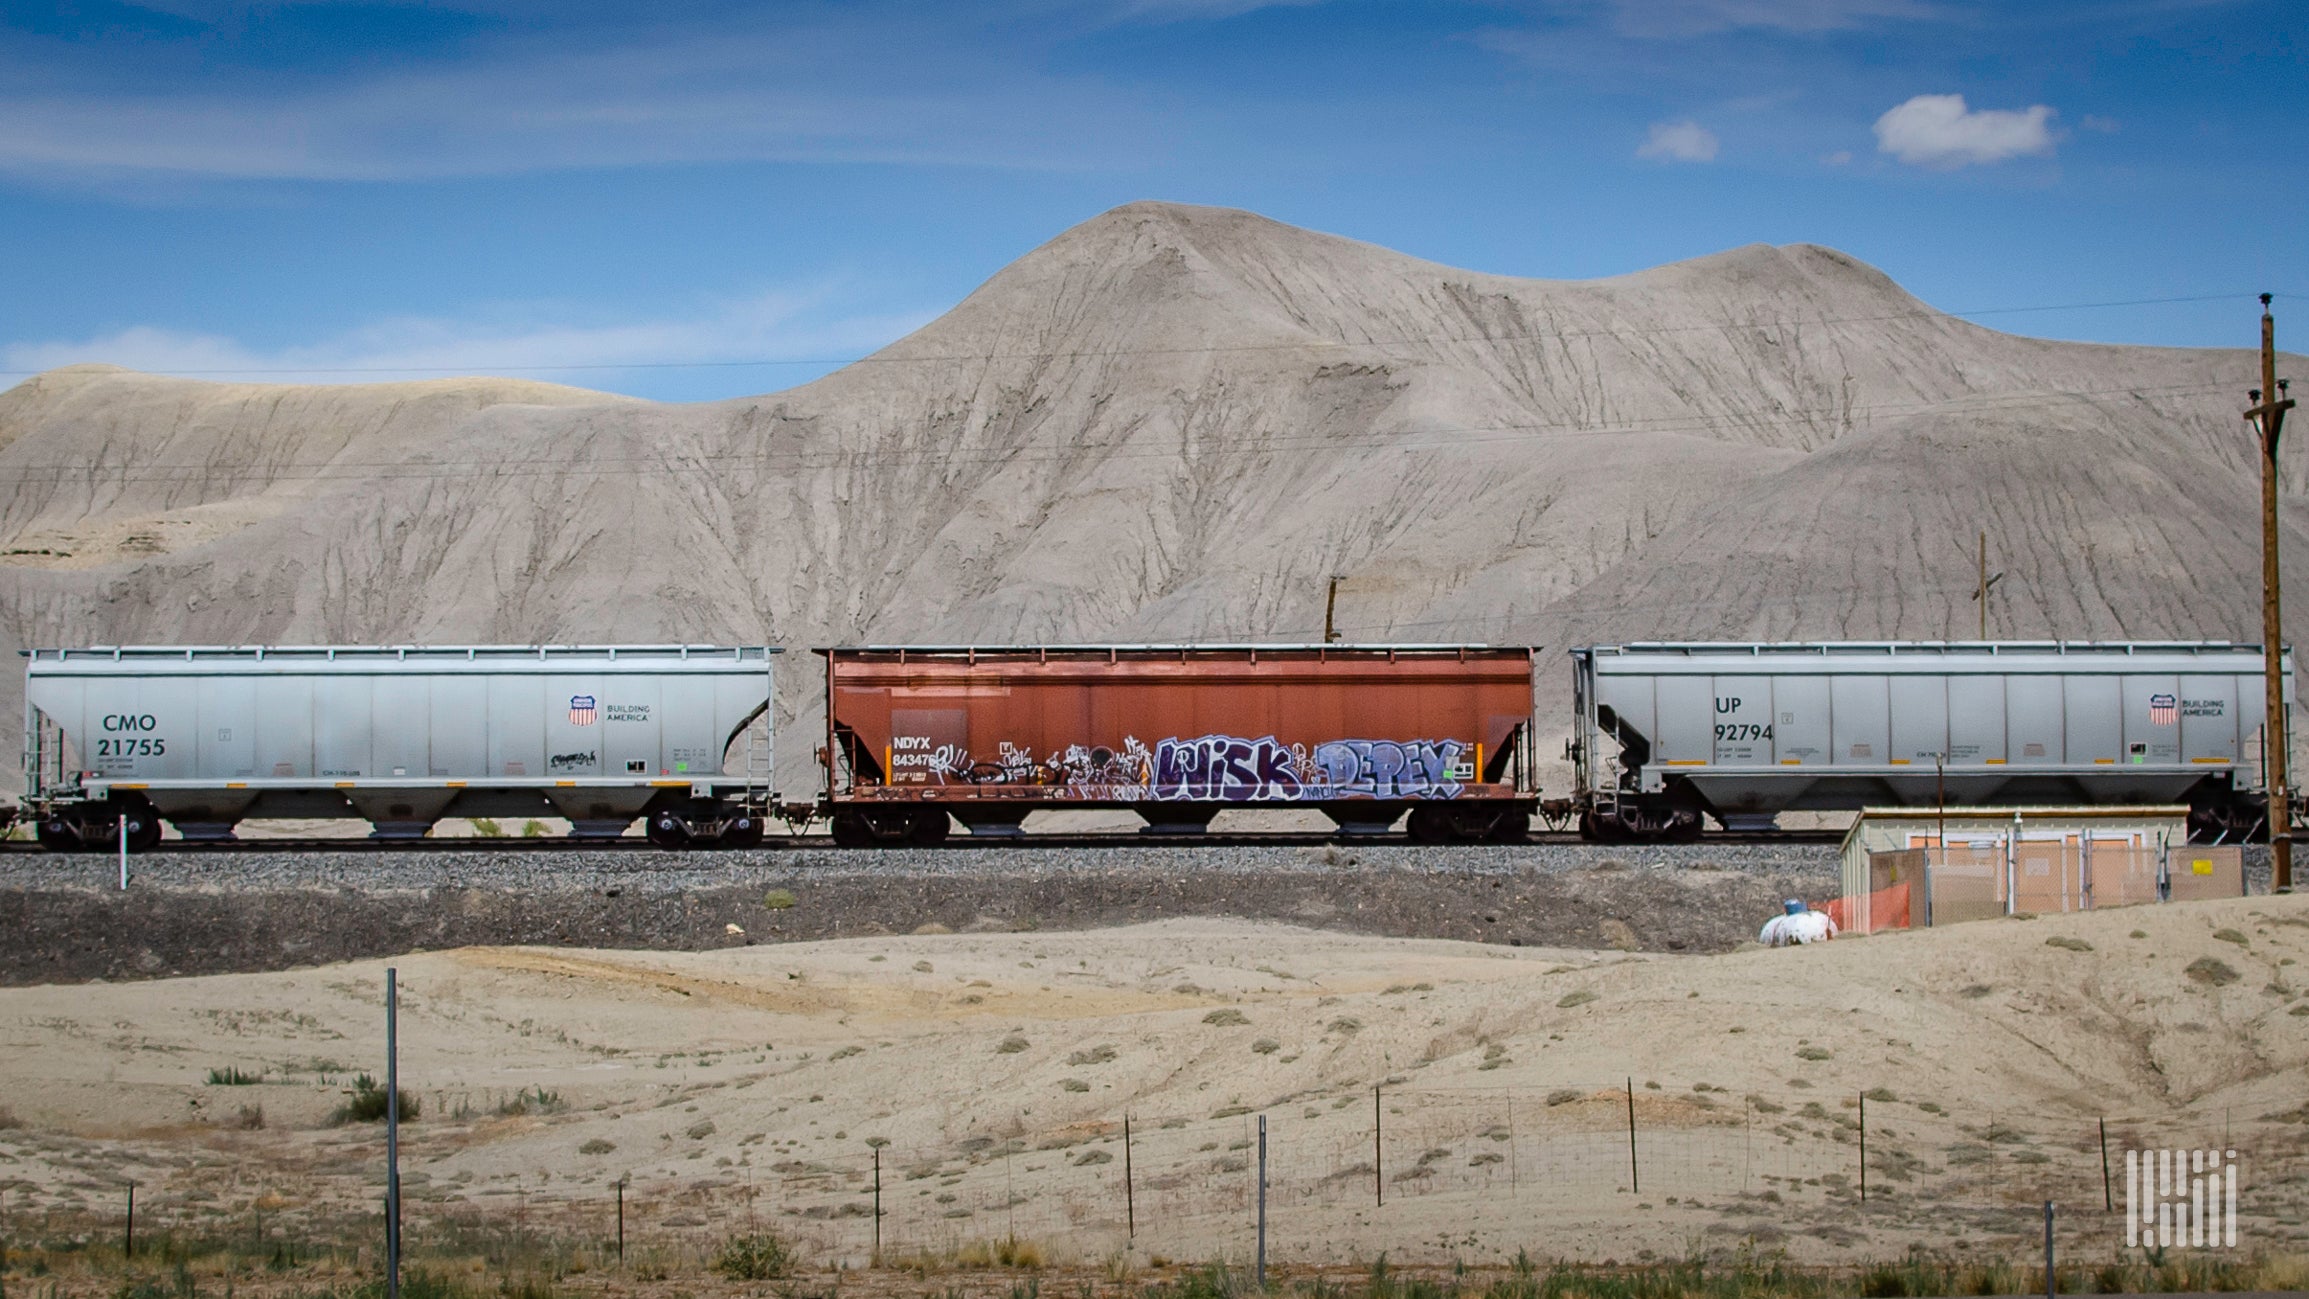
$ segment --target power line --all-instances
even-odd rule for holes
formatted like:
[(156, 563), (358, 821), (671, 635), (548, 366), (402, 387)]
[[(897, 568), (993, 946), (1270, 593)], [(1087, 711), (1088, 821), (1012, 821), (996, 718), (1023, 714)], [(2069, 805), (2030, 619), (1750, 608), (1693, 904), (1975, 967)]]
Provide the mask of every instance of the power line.
[[(140, 371), (159, 376), (343, 374), (508, 374), (644, 370), (965, 363), (1004, 360), (1053, 360), (1407, 346), (1425, 344), (1531, 342), (1603, 337), (1648, 337), (1690, 332), (1727, 332), (1985, 316), (2220, 301), (2242, 296), (2233, 294), (2192, 295), (2076, 303), (1997, 307), (1943, 312), (1931, 309), (1860, 316), (1720, 322), (1694, 325), (1609, 328), (1495, 334), (1487, 333), (1429, 335), (1163, 347), (998, 351), (892, 356), (881, 353), (843, 357), (493, 365), (470, 363), (456, 366), (362, 365), (283, 367), (212, 367)], [(5, 369), (0, 376), (29, 377), (46, 371)]]
[(1342, 437), (1318, 431), (1299, 433), (1257, 431), (1235, 435), (1181, 435), (1180, 444), (1132, 450), (1128, 440), (1056, 443), (1035, 441), (972, 452), (821, 448), (784, 454), (760, 447), (728, 452), (670, 451), (574, 458), (565, 454), (452, 460), (327, 460), (260, 465), (120, 464), (116, 472), (89, 460), (60, 464), (0, 465), (0, 479), (23, 484), (72, 480), (109, 485), (201, 478), (252, 479), (269, 482), (350, 480), (379, 481), (704, 472), (747, 466), (802, 471), (837, 468), (856, 462), (953, 466), (1043, 464), (1096, 455), (1108, 460), (1171, 459), (1238, 448), (1261, 454), (1319, 450), (1393, 449), (1399, 451), (1457, 450), (1548, 437), (1697, 434), (1809, 425), (1826, 416), (1843, 420), (1939, 410), (1954, 415), (2056, 406), (2100, 396), (2180, 396), (2227, 391), (2225, 384), (2141, 387), (2112, 394), (2062, 390), (1837, 406), (1653, 417), (1604, 426), (1544, 423), (1451, 426)]

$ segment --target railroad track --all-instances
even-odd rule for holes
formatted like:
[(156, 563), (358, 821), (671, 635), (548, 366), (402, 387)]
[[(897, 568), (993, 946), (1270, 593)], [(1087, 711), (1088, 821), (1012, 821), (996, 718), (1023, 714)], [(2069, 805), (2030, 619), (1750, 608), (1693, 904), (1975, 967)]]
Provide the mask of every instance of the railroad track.
[[(446, 837), (378, 840), (358, 838), (195, 840), (169, 839), (138, 855), (175, 856), (255, 853), (264, 854), (455, 852), (476, 854), (558, 852), (661, 852), (639, 837), (611, 839)], [(896, 850), (935, 852), (990, 848), (1115, 850), (1154, 847), (1295, 847), (1416, 846), (1406, 834), (1343, 836), (1324, 833), (1287, 833), (1168, 835), (1107, 833), (973, 838), (962, 834), (934, 846), (896, 845)], [(1844, 831), (1795, 830), (1766, 833), (1714, 833), (1676, 847), (1825, 845), (1841, 843)], [(880, 848), (840, 849), (829, 836), (771, 835), (756, 851), (826, 850), (858, 855), (861, 861), (872, 860)], [(1599, 849), (1617, 847), (1637, 854), (1657, 844), (1589, 844), (1575, 832), (1535, 832), (1509, 844), (1452, 846), (1483, 847), (1591, 846)], [(0, 852), (45, 854), (46, 850), (30, 841), (5, 841)], [(721, 849), (682, 849), (683, 855), (709, 859)], [(92, 846), (88, 853), (109, 855)]]

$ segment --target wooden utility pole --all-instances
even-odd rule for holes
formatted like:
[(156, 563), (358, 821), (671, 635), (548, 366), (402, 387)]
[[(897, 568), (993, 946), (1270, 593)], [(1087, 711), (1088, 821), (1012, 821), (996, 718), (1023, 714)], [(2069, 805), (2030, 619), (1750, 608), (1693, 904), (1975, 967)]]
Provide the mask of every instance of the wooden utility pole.
[(2296, 403), (2285, 394), (2290, 382), (2276, 378), (2273, 318), (2270, 311), (2271, 294), (2259, 295), (2264, 311), (2261, 320), (2261, 386), (2249, 394), (2255, 404), (2243, 417), (2258, 421), (2261, 441), (2263, 574), (2263, 635), (2266, 695), (2264, 730), (2265, 773), (2274, 891), (2289, 891), (2292, 881), (2288, 733), (2284, 695), (2278, 519), (2278, 447), (2284, 416)]
[(1978, 565), (1978, 578), (1974, 600), (1979, 604), (1979, 640), (1987, 641), (1988, 595), (1993, 586), (2000, 582), (2005, 574), (2001, 571), (1992, 575), (1987, 569), (1986, 554), (1986, 533), (1984, 529), (1978, 533), (1977, 561)]
[(1329, 577), (1326, 601), (1325, 625), (1323, 640), (1326, 645), (1337, 641), (1341, 638), (1335, 627), (1335, 612), (1337, 587), (1344, 579), (1344, 574), (1334, 574)]

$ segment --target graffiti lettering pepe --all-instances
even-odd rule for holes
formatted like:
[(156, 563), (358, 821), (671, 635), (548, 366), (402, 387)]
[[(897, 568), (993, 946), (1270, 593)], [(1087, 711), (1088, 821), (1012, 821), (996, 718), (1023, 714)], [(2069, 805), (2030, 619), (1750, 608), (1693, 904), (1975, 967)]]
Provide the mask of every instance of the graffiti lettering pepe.
[(1422, 740), (1406, 742), (1352, 739), (1327, 742), (1317, 747), (1314, 760), (1330, 796), (1385, 798), (1455, 798), (1464, 787), (1452, 778), (1452, 769), (1465, 747), (1458, 740)]

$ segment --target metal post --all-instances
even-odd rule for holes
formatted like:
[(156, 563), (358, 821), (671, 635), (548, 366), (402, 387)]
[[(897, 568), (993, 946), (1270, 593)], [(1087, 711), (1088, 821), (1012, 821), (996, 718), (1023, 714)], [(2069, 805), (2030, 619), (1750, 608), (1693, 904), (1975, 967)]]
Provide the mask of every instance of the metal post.
[(873, 1245), (873, 1260), (875, 1265), (879, 1265), (882, 1246), (881, 1238), (882, 1220), (882, 1191), (880, 1147), (876, 1145), (873, 1149), (873, 1208), (874, 1216)]
[(400, 1223), (400, 1201), (398, 1181), (397, 990), (397, 969), (390, 967), (385, 970), (387, 1058), (386, 1077), (387, 1158), (386, 1299), (399, 1299)]
[(2285, 393), (2290, 384), (2277, 378), (2275, 370), (2274, 329), (2269, 294), (2261, 294), (2261, 387), (2250, 394), (2255, 404), (2244, 416), (2259, 423), (2262, 477), (2261, 508), (2263, 561), (2263, 637), (2266, 708), (2264, 728), (2267, 816), (2275, 891), (2289, 891), (2292, 883), (2288, 733), (2283, 687), (2278, 496), (2278, 449), (2285, 414), (2295, 403)]
[(2099, 1120), (2099, 1137), (2104, 1186), (2104, 1207), (2106, 1211), (2113, 1211), (2113, 1191), (2107, 1141), (2105, 1116)]
[(1257, 1244), (1256, 1249), (1256, 1282), (1259, 1289), (1264, 1290), (1266, 1286), (1266, 1234), (1267, 1144), (1267, 1118), (1262, 1113), (1258, 1119)]
[(2056, 1294), (2056, 1282), (2054, 1244), (2054, 1203), (2049, 1200), (2044, 1203), (2044, 1231), (2045, 1291), (2046, 1299), (2053, 1299)]
[[(1936, 794), (1938, 825), (1937, 832), (1940, 873), (1944, 873), (1948, 862), (1948, 850), (1946, 830), (1945, 769), (1946, 752), (1935, 753), (1936, 779)], [(1936, 882), (1933, 873), (1928, 873), (1925, 890), (1925, 924), (1928, 929), (1933, 925), (1932, 901)]]
[(1631, 1182), (1631, 1193), (1640, 1194), (1640, 1184), (1637, 1159), (1635, 1113), (1633, 1105), (1632, 1076), (1627, 1079), (1626, 1099)]
[(1132, 1137), (1130, 1116), (1126, 1114), (1123, 1127), (1126, 1205), (1126, 1243), (1135, 1243), (1135, 1198), (1132, 1159)]
[(134, 1198), (136, 1183), (131, 1180), (127, 1186), (127, 1199), (124, 1238), (124, 1259), (133, 1258)]
[(118, 819), (118, 851), (119, 887), (121, 891), (126, 891), (129, 879), (128, 868), (128, 818), (125, 809)]
[(2004, 890), (2006, 894), (2006, 915), (2017, 913), (2017, 850), (2022, 822), (2022, 813), (2016, 809), (2013, 816), (2013, 826), (2007, 833), (2007, 846), (2004, 877)]
[(1865, 1111), (1866, 1095), (1863, 1091), (1859, 1098), (1858, 1150), (1859, 1156), (1859, 1199), (1864, 1204), (1867, 1198), (1866, 1133)]
[(617, 1258), (621, 1265), (625, 1257), (625, 1218), (623, 1200), (628, 1178), (621, 1176), (614, 1185), (616, 1196), (616, 1242)]
[(1381, 1099), (1381, 1086), (1374, 1086), (1374, 1181), (1376, 1206), (1384, 1207), (1384, 1190), (1382, 1144), (1382, 1129), (1383, 1123)]

